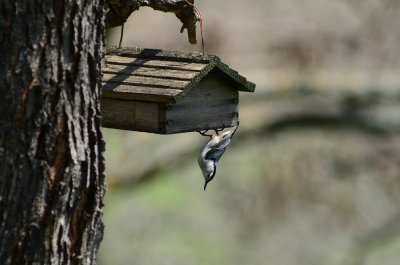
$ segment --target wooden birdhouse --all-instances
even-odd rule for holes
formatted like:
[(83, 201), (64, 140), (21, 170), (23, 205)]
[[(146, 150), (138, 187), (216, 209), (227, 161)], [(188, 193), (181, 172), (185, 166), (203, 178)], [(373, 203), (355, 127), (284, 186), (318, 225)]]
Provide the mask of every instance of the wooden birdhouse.
[(238, 123), (238, 113), (239, 91), (248, 92), (254, 92), (255, 85), (220, 61), (217, 56), (194, 53), (132, 48), (109, 48), (107, 52), (105, 64), (102, 69), (103, 75), (103, 90), (101, 104), (101, 113), (104, 127), (162, 134), (167, 134), (231, 127)]

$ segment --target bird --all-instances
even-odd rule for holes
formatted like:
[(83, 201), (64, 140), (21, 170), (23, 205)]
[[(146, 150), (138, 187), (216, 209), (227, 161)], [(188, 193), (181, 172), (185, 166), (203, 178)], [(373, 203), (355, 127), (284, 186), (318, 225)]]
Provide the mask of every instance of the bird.
[(216, 173), (216, 169), (218, 162), (230, 143), (232, 138), (239, 126), (239, 121), (234, 128), (220, 135), (218, 134), (219, 130), (215, 130), (218, 135), (206, 135), (204, 131), (199, 133), (205, 136), (210, 136), (210, 138), (204, 145), (200, 151), (198, 157), (198, 163), (202, 172), (205, 182), (204, 186), (204, 190), (206, 190), (207, 184), (214, 178)]

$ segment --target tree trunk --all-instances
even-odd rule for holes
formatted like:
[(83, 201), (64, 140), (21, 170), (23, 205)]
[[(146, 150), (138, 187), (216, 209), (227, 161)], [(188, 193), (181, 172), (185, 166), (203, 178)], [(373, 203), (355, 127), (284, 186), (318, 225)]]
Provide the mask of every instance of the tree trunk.
[(102, 154), (104, 147), (100, 126), (99, 108), (101, 81), (100, 69), (104, 50), (103, 0), (85, 1), (53, 1), (14, 0), (0, 2), (0, 207), (0, 264), (95, 264), (95, 258), (103, 233), (102, 214), (103, 198), (105, 191), (104, 164)]

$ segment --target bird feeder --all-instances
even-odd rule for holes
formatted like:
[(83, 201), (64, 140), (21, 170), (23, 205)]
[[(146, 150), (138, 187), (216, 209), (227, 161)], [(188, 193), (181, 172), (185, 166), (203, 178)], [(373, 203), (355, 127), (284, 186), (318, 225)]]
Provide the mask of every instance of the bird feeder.
[(103, 87), (101, 103), (102, 127), (165, 134), (169, 134), (222, 128), (233, 127), (238, 121), (238, 113), (239, 91), (248, 92), (254, 92), (255, 85), (223, 63), (217, 56), (194, 53), (132, 48), (108, 48), (105, 63), (102, 69), (103, 75)]

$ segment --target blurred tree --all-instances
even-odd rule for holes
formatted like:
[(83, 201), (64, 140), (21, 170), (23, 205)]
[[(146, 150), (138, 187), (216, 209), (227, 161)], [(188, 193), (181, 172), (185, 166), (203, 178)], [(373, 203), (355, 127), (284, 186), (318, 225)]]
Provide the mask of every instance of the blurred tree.
[(104, 165), (102, 154), (104, 146), (100, 129), (99, 105), (101, 82), (101, 60), (104, 54), (104, 23), (103, 0), (87, 1), (47, 1), (17, 0), (0, 2), (0, 55), (2, 59), (0, 66), (0, 249), (0, 264), (94, 264), (96, 255), (103, 234), (102, 209), (105, 190)]

